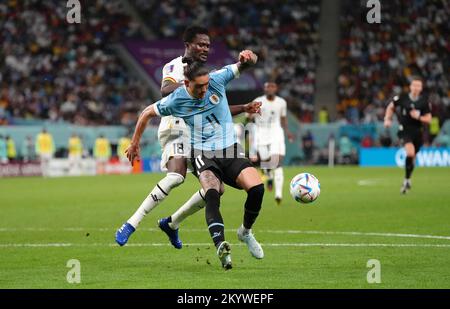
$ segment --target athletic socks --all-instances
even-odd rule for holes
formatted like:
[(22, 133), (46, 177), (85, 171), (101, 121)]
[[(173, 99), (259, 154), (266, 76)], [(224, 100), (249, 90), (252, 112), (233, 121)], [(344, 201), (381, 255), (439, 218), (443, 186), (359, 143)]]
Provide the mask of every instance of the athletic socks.
[(195, 213), (201, 209), (205, 207), (206, 203), (204, 197), (205, 195), (203, 189), (199, 190), (183, 205), (173, 214), (171, 216), (172, 221), (168, 224), (174, 230), (178, 228), (180, 223), (189, 216)]
[(177, 173), (169, 173), (163, 178), (159, 182), (153, 189), (137, 210), (133, 215), (127, 222), (133, 226), (136, 229), (145, 216), (160, 203), (164, 200), (172, 189), (180, 185), (184, 181), (184, 177)]
[(225, 239), (224, 234), (224, 226), (222, 217), (219, 209), (220, 205), (220, 196), (218, 191), (214, 189), (210, 189), (206, 192), (205, 197), (206, 202), (205, 215), (207, 224), (212, 240), (217, 248)]
[(264, 185), (260, 184), (251, 188), (247, 193), (247, 199), (245, 203), (245, 209), (243, 222), (243, 226), (247, 229), (251, 229), (255, 221), (259, 214), (261, 208), (264, 192)]
[(414, 169), (414, 162), (413, 157), (408, 157), (410, 156), (406, 157), (405, 168), (405, 179), (410, 179), (413, 171)]
[(282, 198), (283, 184), (284, 180), (284, 176), (282, 167), (279, 167), (274, 170), (274, 175), (275, 193), (275, 198), (279, 198), (280, 199)]

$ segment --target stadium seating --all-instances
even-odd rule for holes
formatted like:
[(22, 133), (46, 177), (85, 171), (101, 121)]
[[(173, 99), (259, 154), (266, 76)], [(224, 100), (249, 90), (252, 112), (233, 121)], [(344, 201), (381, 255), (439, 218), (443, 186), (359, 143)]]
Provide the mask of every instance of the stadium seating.
[(0, 6), (0, 23), (2, 27), (0, 34), (0, 112), (0, 124), (9, 124), (13, 117), (48, 119), (52, 121), (66, 120), (78, 125), (101, 124), (118, 124), (127, 119), (121, 119), (128, 108), (137, 110), (141, 105), (146, 105), (147, 92), (121, 63), (110, 46), (124, 37), (139, 35), (139, 28), (123, 11), (118, 0), (105, 0), (89, 1), (89, 5), (83, 7), (81, 23), (69, 25), (66, 21), (67, 10), (65, 1), (51, 0), (23, 0), (21, 1), (1, 1)]
[(343, 0), (341, 14), (341, 38), (339, 54), (340, 71), (338, 79), (339, 111), (345, 113), (347, 120), (352, 123), (362, 122), (367, 123), (383, 120), (386, 102), (391, 96), (402, 91), (408, 91), (408, 77), (415, 74), (421, 75), (425, 81), (425, 88), (430, 94), (430, 99), (433, 105), (433, 111), (441, 116), (441, 124), (449, 117), (450, 101), (449, 75), (448, 70), (450, 63), (450, 47), (448, 39), (450, 11), (445, 1), (402, 0), (398, 1), (382, 1), (381, 24), (371, 24), (366, 21), (367, 8), (356, 5), (354, 0)]
[(312, 122), (312, 106), (314, 98), (315, 72), (318, 60), (318, 21), (320, 9), (320, 2), (311, 0), (267, 1), (225, 1), (221, 0), (213, 1), (159, 1), (131, 0), (152, 31), (160, 38), (181, 38), (186, 25), (195, 23), (209, 28), (212, 40), (224, 40), (236, 56), (239, 51), (248, 48), (256, 52), (259, 56), (259, 63), (255, 71), (256, 76), (262, 80), (275, 79), (280, 85), (280, 95), (286, 99), (291, 110), (296, 113), (303, 122)]

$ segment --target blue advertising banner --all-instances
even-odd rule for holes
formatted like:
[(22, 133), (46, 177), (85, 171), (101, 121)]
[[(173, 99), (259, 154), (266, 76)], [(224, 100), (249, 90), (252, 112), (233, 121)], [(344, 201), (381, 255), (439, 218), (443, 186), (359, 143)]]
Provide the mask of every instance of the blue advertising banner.
[(151, 158), (144, 158), (142, 161), (142, 171), (145, 172), (161, 172), (160, 165), (161, 160), (160, 157), (153, 157)]
[[(372, 167), (389, 166), (394, 166), (403, 167), (405, 162), (406, 154), (404, 148), (361, 148), (359, 154), (360, 162), (360, 166)], [(450, 148), (422, 148), (416, 157), (416, 166), (427, 167), (450, 167)]]

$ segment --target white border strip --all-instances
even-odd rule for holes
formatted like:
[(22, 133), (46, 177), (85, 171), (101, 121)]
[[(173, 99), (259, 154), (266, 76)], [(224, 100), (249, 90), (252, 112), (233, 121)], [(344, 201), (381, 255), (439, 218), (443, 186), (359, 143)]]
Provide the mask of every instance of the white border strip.
[[(257, 233), (280, 234), (302, 234), (325, 235), (335, 235), (358, 236), (368, 236), (391, 237), (416, 238), (433, 239), (439, 239), (450, 240), (450, 236), (431, 235), (423, 234), (413, 234), (393, 233), (371, 232), (333, 231), (322, 231), (300, 230), (256, 230)], [(67, 232), (115, 232), (117, 229), (109, 228), (96, 228), (73, 227), (69, 228), (54, 229), (50, 228), (0, 228), (0, 232), (22, 232), (20, 231), (33, 232), (60, 231)], [(181, 228), (181, 232), (207, 232), (206, 226), (204, 229)], [(159, 228), (140, 228), (139, 231), (161, 232)], [(233, 232), (237, 229), (226, 229), (226, 232)]]
[[(411, 244), (367, 243), (262, 243), (263, 246), (268, 247), (389, 247), (398, 248), (403, 247), (410, 248), (450, 248), (450, 244)], [(110, 243), (34, 243), (4, 243), (0, 244), (0, 248), (38, 248), (61, 247), (114, 247), (119, 248), (118, 244)], [(126, 247), (161, 247), (172, 246), (170, 243), (131, 243), (126, 245)], [(207, 246), (212, 247), (212, 243), (188, 243), (183, 246)], [(239, 243), (235, 243), (231, 246), (242, 246), (245, 244)]]

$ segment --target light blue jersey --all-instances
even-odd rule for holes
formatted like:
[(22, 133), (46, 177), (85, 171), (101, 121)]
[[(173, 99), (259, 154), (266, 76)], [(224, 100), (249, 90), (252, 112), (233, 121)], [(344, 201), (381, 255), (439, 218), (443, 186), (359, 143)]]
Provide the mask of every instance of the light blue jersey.
[(222, 69), (209, 74), (210, 78), (209, 82), (208, 89), (203, 99), (194, 99), (188, 92), (185, 86), (177, 88), (173, 93), (166, 97), (155, 103), (155, 111), (158, 115), (163, 116), (171, 115), (182, 118), (190, 129), (191, 133), (191, 144), (194, 149), (210, 151), (224, 149), (232, 145), (237, 142), (231, 115), (228, 104), (225, 87), (230, 81), (239, 76), (237, 65), (227, 65)]

